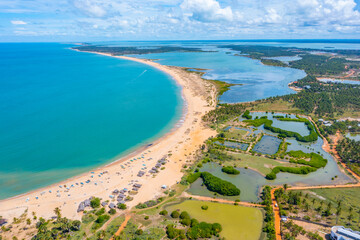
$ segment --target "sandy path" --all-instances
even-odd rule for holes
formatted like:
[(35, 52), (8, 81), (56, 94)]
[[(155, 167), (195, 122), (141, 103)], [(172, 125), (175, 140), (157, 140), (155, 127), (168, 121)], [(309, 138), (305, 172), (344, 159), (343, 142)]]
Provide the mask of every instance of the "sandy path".
[(115, 236), (119, 236), (120, 234), (126, 226), (128, 222), (131, 218), (131, 215), (130, 214), (126, 214), (125, 216), (125, 220), (124, 221), (120, 226), (118, 230), (116, 232), (111, 239), (113, 240)]
[[(212, 99), (216, 90), (213, 84), (202, 79), (198, 74), (187, 72), (180, 68), (164, 66), (151, 61), (127, 57), (118, 57), (120, 58), (146, 64), (164, 72), (173, 78), (182, 88), (182, 95), (185, 101), (186, 115), (178, 122), (178, 126), (169, 133), (155, 142), (150, 146), (139, 150), (110, 164), (59, 183), (18, 196), (0, 201), (0, 215), (7, 219), (20, 216), (27, 209), (29, 213), (35, 212), (38, 217), (50, 218), (54, 215), (53, 211), (55, 207), (60, 207), (63, 216), (72, 219), (80, 219), (82, 214), (77, 212), (78, 204), (91, 196), (99, 197), (116, 203), (110, 196), (114, 189), (131, 188), (134, 182), (143, 184), (131, 202), (126, 202), (129, 208), (148, 200), (153, 199), (163, 194), (162, 185), (172, 186), (180, 180), (183, 174), (181, 170), (183, 165), (193, 156), (206, 139), (217, 134), (214, 130), (206, 128), (201, 121), (203, 115), (215, 107), (216, 100)], [(149, 171), (162, 157), (167, 157), (168, 161), (162, 170), (154, 177)], [(142, 177), (137, 177), (138, 170), (143, 170), (147, 173)], [(87, 179), (91, 182), (86, 183)]]

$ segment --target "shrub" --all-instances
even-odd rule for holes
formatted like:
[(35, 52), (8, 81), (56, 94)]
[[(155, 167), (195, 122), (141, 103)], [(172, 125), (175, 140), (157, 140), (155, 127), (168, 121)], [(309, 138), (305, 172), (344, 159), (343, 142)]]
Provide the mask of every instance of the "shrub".
[(252, 119), (252, 115), (251, 117), (250, 112), (249, 110), (246, 110), (242, 116), (244, 118), (248, 119)]
[(228, 167), (223, 167), (222, 170), (222, 172), (224, 172), (228, 174), (236, 175), (240, 174), (240, 171), (239, 171), (233, 167), (231, 166), (226, 166)]
[(191, 224), (191, 219), (189, 218), (185, 218), (183, 219), (179, 222), (185, 226), (190, 226)]
[(166, 210), (163, 210), (158, 213), (161, 215), (166, 216), (168, 213)]
[(174, 211), (169, 215), (173, 218), (178, 218), (180, 214), (179, 213), (179, 212), (175, 210), (176, 211)]
[(125, 210), (127, 208), (126, 204), (120, 203), (119, 205), (118, 203), (118, 208), (122, 210)]
[(100, 205), (100, 199), (98, 198), (93, 198), (90, 202), (91, 207), (94, 208), (98, 208)]
[(211, 174), (207, 172), (202, 172), (201, 175), (204, 184), (207, 188), (208, 190), (227, 196), (235, 196), (240, 195), (240, 190), (233, 184), (229, 182), (216, 177)]
[(202, 210), (207, 210), (208, 208), (208, 206), (206, 205), (204, 205), (202, 206), (201, 207)]
[(185, 211), (184, 211), (182, 212), (181, 213), (179, 217), (180, 217), (180, 219), (190, 218), (189, 214)]
[(99, 216), (105, 213), (105, 208), (102, 208), (96, 212), (95, 215)]
[(110, 209), (109, 212), (110, 215), (114, 215), (116, 213), (116, 209)]
[(149, 219), (149, 216), (145, 216), (144, 219), (147, 220)]
[(135, 232), (136, 235), (142, 235), (143, 234), (143, 230), (141, 229), (137, 229)]
[(200, 172), (196, 172), (196, 173), (191, 174), (187, 176), (186, 181), (191, 184), (197, 180), (201, 175), (201, 174)]

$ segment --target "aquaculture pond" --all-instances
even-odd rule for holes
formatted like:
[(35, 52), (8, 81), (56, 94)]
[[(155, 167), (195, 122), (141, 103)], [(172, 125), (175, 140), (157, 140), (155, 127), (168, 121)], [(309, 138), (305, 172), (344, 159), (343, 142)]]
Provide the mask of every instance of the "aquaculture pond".
[(277, 152), (282, 141), (282, 140), (276, 137), (267, 135), (264, 135), (258, 143), (254, 146), (253, 151), (258, 152), (263, 154), (267, 154), (272, 155), (276, 153)]
[(249, 145), (250, 144), (244, 143), (234, 142), (228, 141), (224, 141), (223, 143), (218, 141), (214, 142), (219, 145), (232, 148), (236, 149), (240, 149), (244, 151), (246, 151)]
[(335, 83), (350, 84), (359, 85), (360, 83), (360, 81), (354, 80), (344, 80), (338, 79), (326, 78), (322, 78), (317, 80), (319, 80), (319, 81), (327, 83)]
[[(241, 191), (240, 197), (230, 197), (220, 196), (220, 198), (232, 199), (233, 200), (240, 198), (241, 201), (246, 201), (255, 202), (260, 201), (259, 196), (262, 186), (267, 185), (278, 185), (287, 184), (295, 186), (296, 185), (320, 185), (343, 184), (354, 181), (352, 178), (340, 171), (339, 167), (333, 157), (322, 149), (323, 141), (319, 136), (316, 142), (304, 143), (296, 141), (294, 138), (286, 138), (286, 142), (289, 143), (286, 151), (300, 150), (306, 153), (314, 152), (320, 154), (329, 161), (326, 166), (306, 175), (301, 175), (286, 173), (278, 173), (276, 180), (269, 180), (265, 179), (265, 176), (254, 170), (241, 168), (236, 168), (240, 171), (240, 175), (230, 175), (221, 171), (222, 166), (214, 162), (204, 164), (200, 171), (207, 171), (220, 178), (230, 182), (237, 186)], [(308, 130), (305, 124), (299, 125), (298, 122), (282, 122), (273, 118), (273, 115), (283, 115), (277, 113), (273, 114), (269, 113), (252, 113), (253, 116), (262, 116), (267, 115), (269, 119), (273, 120), (285, 125), (291, 131), (295, 131), (303, 135), (308, 135)], [(205, 186), (202, 186), (202, 179), (197, 179), (190, 187), (188, 191), (190, 194), (214, 197), (214, 193), (207, 190)], [(266, 130), (261, 126), (255, 131), (261, 131), (266, 134), (275, 136), (276, 134)], [(287, 117), (296, 118), (294, 114)]]
[(348, 133), (347, 132), (346, 137), (352, 140), (359, 141), (360, 141), (360, 134), (355, 134), (357, 133), (353, 134), (355, 133)]
[[(280, 116), (297, 119), (296, 115), (290, 114), (275, 113), (257, 112), (251, 112), (250, 114), (252, 117), (252, 119), (255, 119), (256, 117), (261, 118), (259, 117), (267, 116), (268, 119), (273, 121), (273, 122), (272, 126), (283, 129), (284, 130), (296, 132), (303, 136), (306, 136), (310, 134), (310, 132), (305, 123), (301, 122), (281, 121), (274, 117), (275, 116)], [(263, 126), (261, 126), (257, 129), (264, 130)], [(240, 117), (239, 120), (244, 120), (244, 119)]]

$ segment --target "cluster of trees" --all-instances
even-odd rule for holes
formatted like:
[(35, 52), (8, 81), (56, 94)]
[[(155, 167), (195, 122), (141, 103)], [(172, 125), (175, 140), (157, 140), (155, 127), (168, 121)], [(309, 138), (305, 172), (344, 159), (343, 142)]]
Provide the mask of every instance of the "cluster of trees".
[(212, 175), (211, 173), (207, 172), (201, 172), (201, 177), (203, 180), (204, 185), (206, 186), (208, 190), (226, 196), (236, 196), (240, 195), (240, 190), (233, 184), (227, 181), (221, 179)]
[(84, 46), (81, 46), (72, 48), (81, 51), (90, 52), (94, 52), (105, 53), (115, 55), (141, 54), (161, 53), (170, 52), (174, 52), (178, 51), (185, 52), (202, 52), (204, 51), (199, 48), (178, 47), (174, 46), (161, 46), (154, 48), (148, 48), (126, 47), (109, 47), (103, 46), (88, 45)]
[(289, 66), (285, 63), (281, 61), (272, 59), (266, 59), (262, 58), (261, 61), (264, 65), (274, 66), (283, 67), (287, 67)]
[(190, 215), (185, 211), (179, 213), (178, 211), (174, 211), (170, 214), (172, 218), (180, 218), (180, 222), (183, 226), (188, 228), (185, 235), (185, 229), (178, 229), (172, 224), (167, 225), (166, 230), (167, 237), (170, 239), (200, 239), (211, 238), (214, 236), (218, 237), (220, 232), (222, 231), (222, 226), (218, 223), (214, 223), (212, 224), (204, 222), (199, 222), (195, 219), (190, 217)]
[(357, 121), (351, 121), (345, 120), (347, 121), (334, 121), (332, 125), (330, 126), (322, 126), (320, 129), (320, 130), (324, 136), (333, 135), (335, 135), (337, 131), (344, 133), (347, 131), (354, 133), (360, 132), (359, 122)]
[[(327, 159), (323, 158), (322, 156), (318, 154), (313, 152), (309, 153), (305, 153), (299, 150), (297, 151), (289, 151), (288, 154), (289, 156), (297, 158), (301, 158), (299, 159), (291, 159), (290, 162), (304, 165), (307, 165), (318, 169), (319, 168), (325, 167), (327, 163)], [(309, 161), (305, 160), (305, 158), (309, 158), (310, 159)]]
[(222, 172), (224, 172), (228, 174), (236, 175), (240, 174), (240, 171), (231, 166), (226, 166), (222, 168)]
[(297, 141), (306, 142), (312, 142), (317, 140), (318, 139), (318, 135), (315, 128), (311, 122), (307, 119), (303, 118), (296, 119), (290, 118), (278, 118), (278, 120), (283, 121), (287, 121), (304, 122), (308, 129), (309, 129), (310, 133), (309, 135), (305, 136), (300, 135), (299, 133), (285, 130), (276, 127), (272, 127), (273, 121), (266, 118), (267, 117), (263, 117), (259, 119), (249, 120), (244, 120), (244, 122), (246, 122), (256, 127), (260, 126), (264, 123), (264, 129), (270, 130), (271, 131), (275, 133), (279, 133), (280, 137), (292, 137), (296, 138)]
[(274, 168), (273, 168), (271, 172), (270, 173), (266, 175), (266, 179), (271, 180), (272, 180), (276, 179), (276, 175), (280, 172), (285, 172), (293, 174), (300, 174), (305, 175), (312, 172), (316, 171), (317, 169), (313, 167), (302, 166), (300, 167), (286, 167), (278, 166)]
[(304, 88), (305, 86), (309, 86), (297, 94), (292, 94), (268, 99), (281, 99), (293, 103), (293, 105), (301, 110), (306, 114), (313, 113), (321, 117), (334, 117), (335, 113), (342, 114), (346, 111), (360, 111), (360, 98), (358, 97), (360, 94), (360, 87), (349, 84), (336, 83), (326, 84), (321, 83), (313, 76), (309, 75), (293, 84), (294, 86)]
[[(46, 221), (46, 220), (42, 218), (38, 219), (40, 220), (36, 223), (37, 233), (32, 239), (34, 240), (53, 239), (65, 239), (69, 238), (72, 234), (73, 233), (79, 231), (81, 226), (81, 222), (77, 220), (72, 221), (66, 218), (61, 217), (61, 213), (59, 208), (56, 208), (54, 211), (57, 216), (57, 220), (54, 222), (49, 221), (51, 220)], [(48, 228), (50, 224), (51, 228)]]
[(264, 57), (268, 57), (287, 56), (294, 56), (298, 54), (290, 50), (289, 52), (290, 48), (282, 47), (267, 46), (257, 45), (224, 45), (218, 47), (233, 49), (231, 50), (239, 51), (246, 56), (247, 56), (254, 59), (260, 59)]
[(248, 119), (252, 119), (252, 115), (251, 117), (250, 112), (251, 111), (247, 110), (243, 113), (242, 117)]
[(272, 206), (271, 203), (272, 203), (271, 198), (271, 187), (269, 186), (265, 186), (263, 189), (261, 197), (263, 201), (262, 204), (266, 206), (264, 210), (265, 210), (265, 217), (264, 222), (265, 220), (265, 225), (263, 229), (263, 231), (267, 233), (267, 239), (271, 240), (275, 240), (275, 228), (274, 219), (275, 219)]
[(135, 206), (135, 208), (140, 209), (142, 209), (152, 207), (160, 203), (164, 200), (164, 197), (160, 197), (155, 200), (150, 200), (143, 203), (139, 203), (139, 204)]
[(338, 153), (341, 158), (347, 165), (352, 170), (359, 175), (360, 175), (360, 142), (346, 138), (345, 138), (338, 142), (336, 149)]
[(283, 234), (283, 238), (286, 240), (292, 240), (297, 238), (300, 234), (309, 238), (307, 239), (314, 240), (323, 240), (323, 239), (320, 235), (316, 233), (308, 232), (302, 227), (294, 223), (292, 222), (294, 221), (288, 221), (284, 223), (283, 224), (284, 230), (288, 230)]
[(224, 122), (230, 120), (230, 119), (240, 115), (240, 114), (245, 108), (245, 106), (241, 104), (221, 104), (215, 109), (208, 112), (207, 114), (203, 116), (203, 121), (210, 123), (214, 123), (216, 124)]
[(327, 56), (310, 54), (305, 54), (307, 55), (302, 55), (302, 59), (295, 61), (289, 62), (290, 67), (305, 70), (306, 73), (313, 75), (326, 75), (339, 74), (345, 71), (345, 63), (348, 61), (343, 58), (332, 58)]

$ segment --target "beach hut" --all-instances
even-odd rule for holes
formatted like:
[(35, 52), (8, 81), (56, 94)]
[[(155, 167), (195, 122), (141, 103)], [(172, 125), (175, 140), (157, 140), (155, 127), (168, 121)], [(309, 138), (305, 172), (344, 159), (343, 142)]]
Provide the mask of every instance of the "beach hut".
[(166, 189), (168, 187), (166, 185), (162, 185), (161, 187), (162, 189)]
[(101, 204), (104, 208), (107, 204), (108, 206), (108, 203), (104, 201), (104, 202), (101, 203)]
[(112, 209), (116, 208), (116, 205), (114, 203), (110, 203), (109, 206), (110, 209)]
[(87, 199), (83, 202), (85, 207), (89, 207), (90, 205), (90, 199)]
[(5, 219), (0, 219), (0, 226), (2, 226), (6, 224), (7, 222), (7, 220)]
[(81, 202), (78, 207), (77, 212), (81, 212), (85, 210), (85, 206), (84, 202)]
[(117, 190), (116, 188), (113, 192), (113, 194), (118, 194), (119, 192), (118, 188)]
[(137, 188), (141, 188), (142, 185), (137, 183), (133, 185), (133, 186)]

